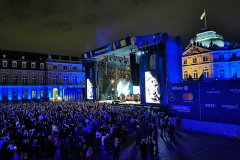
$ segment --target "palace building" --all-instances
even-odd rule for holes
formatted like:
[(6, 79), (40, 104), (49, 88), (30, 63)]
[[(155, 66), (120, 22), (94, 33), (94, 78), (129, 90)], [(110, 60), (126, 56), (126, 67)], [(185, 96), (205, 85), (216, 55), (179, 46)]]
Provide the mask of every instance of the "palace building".
[(62, 56), (56, 55), (51, 55), (43, 54), (12, 51), (0, 50), (0, 101), (11, 100), (32, 101), (47, 100), (49, 99), (53, 101), (82, 101), (84, 97), (83, 94), (85, 86), (85, 75), (84, 68), (82, 64), (82, 60), (77, 57)]
[(227, 80), (240, 78), (240, 43), (230, 46), (228, 41), (224, 41), (222, 36), (215, 34), (217, 33), (206, 28), (201, 31), (203, 32), (198, 34), (195, 38), (191, 40), (189, 45), (183, 53), (182, 61), (183, 81), (192, 80), (199, 80), (201, 77), (204, 81), (221, 80)]

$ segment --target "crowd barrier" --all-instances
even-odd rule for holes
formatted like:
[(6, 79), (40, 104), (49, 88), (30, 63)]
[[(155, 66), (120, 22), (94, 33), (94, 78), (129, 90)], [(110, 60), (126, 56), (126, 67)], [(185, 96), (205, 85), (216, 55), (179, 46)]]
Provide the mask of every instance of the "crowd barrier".
[[(181, 127), (179, 127), (183, 130), (186, 130), (211, 134), (222, 136), (224, 136), (234, 138), (238, 135), (240, 135), (240, 125), (230, 124), (213, 122), (209, 122), (196, 120), (185, 119), (181, 119)], [(173, 120), (176, 125), (176, 118), (174, 118), (172, 117)]]

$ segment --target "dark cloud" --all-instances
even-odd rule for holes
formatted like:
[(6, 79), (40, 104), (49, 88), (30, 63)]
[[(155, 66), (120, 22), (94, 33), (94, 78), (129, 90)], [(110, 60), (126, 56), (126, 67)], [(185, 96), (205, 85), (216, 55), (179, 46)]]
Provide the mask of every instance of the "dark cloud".
[(24, 51), (77, 56), (86, 51), (99, 47), (128, 36), (145, 35), (161, 32), (166, 32), (171, 35), (180, 35), (183, 40), (183, 48), (188, 44), (190, 39), (197, 34), (204, 25), (204, 21), (200, 21), (199, 17), (205, 8), (207, 8), (207, 26), (218, 32), (218, 34), (222, 35), (230, 41), (237, 40), (240, 36), (239, 30), (240, 22), (239, 0), (224, 1), (222, 0), (215, 1), (203, 0), (199, 1), (195, 0), (140, 0), (87, 0), (89, 1), (73, 0), (68, 1), (62, 0), (43, 0), (39, 1), (29, 0), (0, 0), (0, 49)]

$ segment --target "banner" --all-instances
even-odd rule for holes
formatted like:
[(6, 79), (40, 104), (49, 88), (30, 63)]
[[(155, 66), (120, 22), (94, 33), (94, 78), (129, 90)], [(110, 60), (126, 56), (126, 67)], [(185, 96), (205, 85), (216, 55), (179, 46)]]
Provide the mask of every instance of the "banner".
[(105, 46), (99, 48), (82, 54), (82, 59), (86, 59), (98, 56), (112, 51), (125, 47), (131, 45), (130, 38), (131, 37), (127, 37), (127, 38), (122, 39), (111, 44), (109, 44)]
[(168, 84), (168, 92), (169, 90), (168, 100), (169, 112), (172, 116), (176, 116), (178, 115), (182, 118), (198, 120), (200, 120), (200, 116), (199, 99), (199, 90), (197, 85), (196, 87), (196, 83), (176, 83), (172, 84)]
[(240, 104), (240, 82), (232, 82), (227, 81), (223, 82), (203, 83), (201, 83), (200, 91), (201, 103), (201, 116), (203, 121), (207, 121), (225, 123), (236, 124), (240, 124), (240, 112), (239, 108)]

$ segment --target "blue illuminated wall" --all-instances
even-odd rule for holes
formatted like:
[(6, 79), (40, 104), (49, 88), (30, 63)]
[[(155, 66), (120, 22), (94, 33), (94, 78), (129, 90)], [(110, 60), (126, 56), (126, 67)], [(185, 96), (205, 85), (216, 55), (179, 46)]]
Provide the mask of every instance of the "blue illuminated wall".
[[(24, 100), (43, 99), (48, 99), (52, 98), (53, 94), (53, 89), (56, 88), (58, 89), (58, 93), (60, 97), (65, 98), (66, 98), (65, 101), (82, 101), (82, 95), (83, 97), (82, 90), (82, 86), (75, 86), (71, 85), (65, 86), (57, 86), (51, 85), (53, 86), (0, 86), (0, 101), (5, 100)], [(32, 95), (32, 91), (36, 91), (36, 98), (33, 98)], [(13, 90), (16, 91), (17, 95), (16, 98), (13, 98)], [(23, 98), (23, 92), (25, 92), (26, 90), (27, 94), (26, 98)], [(7, 95), (6, 97), (8, 98), (4, 99), (3, 100), (3, 95)], [(42, 90), (44, 94), (42, 98), (41, 96), (41, 92)], [(63, 95), (63, 90), (67, 91), (66, 92), (65, 91)]]

